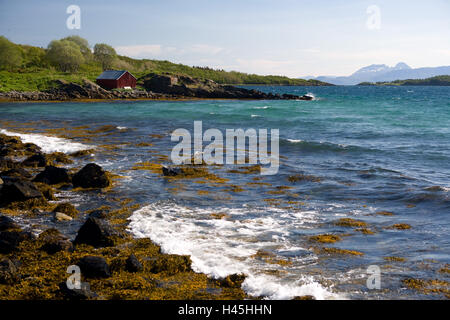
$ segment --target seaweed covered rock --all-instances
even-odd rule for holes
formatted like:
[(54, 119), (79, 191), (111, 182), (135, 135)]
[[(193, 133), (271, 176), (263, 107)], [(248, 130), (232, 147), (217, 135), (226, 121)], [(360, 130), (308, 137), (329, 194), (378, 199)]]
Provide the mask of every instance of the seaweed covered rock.
[(56, 229), (48, 229), (41, 233), (38, 238), (38, 241), (42, 242), (40, 249), (48, 253), (49, 254), (53, 254), (60, 251), (68, 251), (72, 249), (72, 243)]
[(6, 216), (2, 215), (1, 217), (0, 215), (0, 231), (5, 231), (13, 229), (19, 229), (19, 225), (13, 220), (10, 218)]
[(0, 197), (0, 203), (9, 203), (19, 201), (24, 201), (37, 198), (43, 198), (42, 194), (36, 187), (33, 183), (25, 180), (14, 180), (12, 181), (6, 181), (3, 186), (1, 190)]
[(5, 258), (0, 261), (0, 284), (13, 284), (18, 278), (18, 265), (8, 258)]
[(104, 188), (110, 186), (111, 182), (107, 174), (101, 167), (94, 163), (90, 163), (85, 166), (73, 176), (72, 181), (74, 187), (91, 188)]
[(33, 235), (29, 232), (22, 231), (18, 230), (13, 230), (15, 231), (4, 231), (0, 232), (0, 253), (7, 254), (8, 254), (16, 250), (19, 245), (22, 241), (29, 240), (33, 239)]
[(109, 266), (104, 258), (99, 256), (84, 256), (77, 264), (81, 270), (82, 275), (88, 278), (107, 278), (111, 276), (111, 274)]
[(89, 214), (89, 217), (100, 219), (105, 219), (108, 215), (108, 211), (103, 209), (98, 209), (93, 211), (92, 210)]
[(19, 163), (8, 158), (0, 157), (0, 170), (6, 170), (20, 167), (20, 163)]
[(49, 162), (49, 160), (45, 154), (38, 153), (31, 156), (24, 160), (22, 163), (23, 166), (32, 167), (45, 167)]
[(29, 179), (33, 176), (28, 171), (22, 168), (12, 168), (1, 172), (0, 175), (5, 181), (8, 180), (25, 179)]
[(33, 181), (45, 183), (51, 185), (62, 183), (66, 183), (70, 182), (70, 177), (67, 170), (68, 169), (51, 166), (46, 166), (44, 170), (37, 175)]
[(117, 231), (112, 228), (106, 221), (96, 218), (89, 217), (79, 230), (73, 244), (84, 244), (91, 245), (95, 247), (103, 247), (114, 246), (114, 237), (117, 237), (119, 235)]
[(134, 254), (131, 254), (127, 259), (125, 262), (125, 269), (129, 272), (133, 272), (131, 273), (138, 272), (139, 272), (143, 270), (143, 266)]
[(150, 272), (155, 273), (159, 273), (164, 272), (170, 275), (175, 274), (179, 272), (186, 272), (191, 270), (191, 260), (189, 256), (175, 255), (163, 255), (151, 261)]
[(62, 213), (71, 217), (73, 217), (72, 218), (77, 216), (79, 212), (72, 204), (68, 203), (61, 203), (57, 205), (57, 207), (52, 211), (55, 213)]
[(219, 281), (220, 285), (225, 287), (234, 288), (240, 288), (246, 277), (246, 275), (242, 274), (232, 274), (220, 280)]

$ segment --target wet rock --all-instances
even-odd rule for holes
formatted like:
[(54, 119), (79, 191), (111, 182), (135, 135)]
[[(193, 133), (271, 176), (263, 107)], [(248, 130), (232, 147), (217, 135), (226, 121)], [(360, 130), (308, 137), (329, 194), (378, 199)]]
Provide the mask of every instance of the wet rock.
[(68, 169), (51, 166), (46, 166), (44, 170), (37, 175), (33, 181), (45, 183), (51, 185), (62, 183), (66, 183), (70, 182), (70, 177), (67, 170)]
[(11, 253), (11, 252), (15, 251), (21, 242), (26, 240), (30, 240), (34, 238), (32, 234), (30, 232), (18, 231), (4, 231), (0, 232), (0, 253), (7, 254)]
[(67, 282), (63, 282), (59, 284), (60, 291), (66, 299), (75, 300), (83, 300), (90, 299), (94, 298), (98, 296), (97, 294), (90, 290), (90, 287), (88, 283), (81, 283), (80, 285), (80, 289), (69, 289), (67, 286)]
[(162, 167), (162, 171), (164, 176), (176, 176), (182, 174), (183, 172), (182, 168), (171, 167), (163, 166)]
[(18, 267), (14, 262), (7, 258), (5, 258), (0, 261), (0, 284), (12, 284), (17, 281), (18, 277), (17, 272), (18, 274)]
[(45, 154), (34, 154), (23, 161), (22, 164), (23, 166), (34, 167), (45, 167), (48, 163), (49, 162)]
[(159, 257), (151, 262), (150, 272), (155, 273), (165, 272), (170, 275), (177, 274), (175, 273), (190, 271), (191, 269), (191, 260), (189, 256), (175, 255), (165, 255)]
[(61, 203), (57, 205), (57, 207), (52, 211), (55, 213), (62, 213), (70, 217), (76, 217), (79, 213), (79, 212), (72, 204), (68, 203)]
[(73, 244), (86, 244), (91, 245), (95, 247), (106, 247), (114, 245), (114, 237), (118, 236), (118, 232), (111, 227), (106, 221), (96, 218), (89, 217), (79, 230)]
[(134, 254), (131, 254), (127, 259), (125, 263), (125, 269), (129, 272), (133, 272), (131, 273), (138, 272), (139, 272), (143, 270), (143, 266)]
[(246, 275), (242, 274), (232, 274), (220, 280), (219, 279), (219, 283), (221, 284), (221, 286), (232, 288), (240, 288), (246, 277)]
[(4, 178), (6, 180), (27, 179), (30, 179), (32, 176), (28, 171), (22, 168), (14, 168), (7, 170), (3, 171), (0, 173), (0, 177)]
[(0, 215), (0, 231), (5, 231), (13, 229), (19, 229), (19, 225), (13, 220), (10, 218), (6, 216), (2, 215), (1, 217)]
[(7, 170), (9, 169), (21, 167), (19, 163), (7, 158), (1, 157), (0, 158), (0, 170)]
[(90, 213), (89, 216), (90, 217), (100, 219), (105, 219), (107, 217), (108, 213), (108, 211), (107, 210), (99, 209), (100, 210), (95, 210)]
[(1, 190), (0, 199), (0, 203), (8, 203), (18, 201), (24, 201), (35, 198), (42, 198), (43, 196), (42, 194), (36, 187), (33, 183), (25, 180), (16, 181), (9, 181), (5, 182)]
[(77, 264), (80, 268), (83, 276), (90, 278), (107, 278), (111, 276), (110, 270), (109, 266), (106, 261), (103, 257), (95, 256), (84, 256)]
[(106, 173), (101, 167), (94, 163), (90, 163), (85, 166), (73, 176), (72, 181), (74, 187), (91, 188), (102, 188), (107, 187), (112, 183)]
[(70, 251), (73, 247), (71, 242), (56, 229), (49, 229), (42, 232), (37, 239), (43, 243), (40, 249), (48, 253), (49, 254), (53, 254), (60, 251)]

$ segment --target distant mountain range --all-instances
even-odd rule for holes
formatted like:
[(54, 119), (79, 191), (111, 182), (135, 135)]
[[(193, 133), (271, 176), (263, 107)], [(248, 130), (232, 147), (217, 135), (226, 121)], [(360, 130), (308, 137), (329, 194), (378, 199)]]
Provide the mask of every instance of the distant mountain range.
[(414, 69), (408, 66), (406, 63), (401, 62), (393, 67), (390, 67), (384, 64), (374, 64), (360, 69), (351, 75), (349, 76), (342, 76), (336, 77), (330, 76), (306, 77), (306, 79), (313, 79), (337, 85), (355, 85), (364, 82), (385, 82), (398, 80), (415, 79), (423, 79), (441, 75), (450, 75), (450, 66), (418, 68)]

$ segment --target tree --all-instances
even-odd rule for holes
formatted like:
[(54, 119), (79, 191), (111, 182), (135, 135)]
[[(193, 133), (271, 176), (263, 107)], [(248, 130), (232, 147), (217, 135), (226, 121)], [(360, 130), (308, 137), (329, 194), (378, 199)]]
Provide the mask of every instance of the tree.
[(11, 42), (6, 38), (4, 36), (0, 36), (0, 69), (9, 70), (22, 66), (22, 52), (19, 46)]
[(117, 55), (115, 49), (110, 46), (106, 44), (100, 43), (101, 44), (96, 44), (94, 47), (94, 58), (102, 64), (102, 66), (103, 70), (110, 69), (112, 66), (115, 60)]
[(61, 70), (65, 72), (75, 72), (79, 69), (80, 65), (84, 63), (84, 58), (78, 45), (72, 41), (62, 40), (54, 40), (49, 44), (47, 53), (47, 57), (51, 64), (55, 66)]
[(60, 40), (67, 41), (71, 41), (77, 44), (80, 48), (80, 50), (85, 60), (88, 61), (92, 59), (92, 52), (89, 45), (88, 40), (76, 35), (74, 35), (62, 39)]

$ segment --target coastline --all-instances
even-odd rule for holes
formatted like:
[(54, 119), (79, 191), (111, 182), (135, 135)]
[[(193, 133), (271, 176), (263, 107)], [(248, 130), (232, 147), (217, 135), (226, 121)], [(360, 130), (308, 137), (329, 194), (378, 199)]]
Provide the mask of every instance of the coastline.
[[(130, 216), (139, 206), (133, 204), (133, 199), (126, 199), (115, 192), (108, 196), (115, 187), (120, 176), (104, 171), (108, 183), (99, 187), (74, 185), (80, 166), (80, 153), (69, 155), (58, 152), (50, 154), (42, 153), (40, 147), (31, 143), (24, 143), (17, 137), (1, 134), (2, 154), (7, 153), (9, 158), (1, 157), (2, 187), (0, 226), (0, 258), (2, 266), (0, 274), (0, 299), (169, 299), (251, 299), (240, 287), (246, 276), (240, 275), (231, 275), (223, 279), (215, 279), (192, 270), (190, 257), (163, 253), (160, 247), (147, 238), (133, 238), (126, 228)], [(63, 190), (79, 195), (97, 193), (106, 199), (107, 205), (80, 212), (69, 202), (56, 196)], [(97, 262), (83, 263), (82, 279), (90, 285), (80, 289), (68, 290), (64, 283), (69, 276), (65, 270), (71, 265), (81, 265), (85, 257), (96, 257)], [(46, 174), (50, 167), (67, 172), (70, 180), (36, 182), (37, 176)], [(10, 193), (17, 184), (23, 184), (31, 191), (19, 197), (10, 202)], [(58, 222), (36, 226), (36, 218), (52, 215)], [(43, 157), (46, 163), (19, 162), (13, 159), (24, 157), (28, 159)], [(76, 233), (67, 230), (67, 223), (82, 225)], [(95, 228), (102, 229), (101, 235), (95, 232)], [(101, 244), (92, 240), (101, 237)], [(75, 164), (70, 169), (66, 166), (70, 163)], [(55, 178), (50, 174), (47, 178), (51, 180)], [(13, 242), (7, 240), (14, 238)]]

